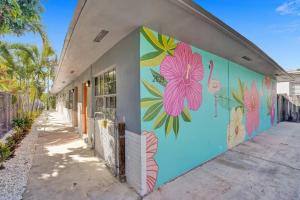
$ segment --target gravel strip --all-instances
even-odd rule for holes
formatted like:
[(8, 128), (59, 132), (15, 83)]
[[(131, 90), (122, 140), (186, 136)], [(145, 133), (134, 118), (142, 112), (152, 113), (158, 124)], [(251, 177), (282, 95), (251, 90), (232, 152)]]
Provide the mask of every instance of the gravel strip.
[(18, 200), (22, 199), (22, 195), (26, 188), (28, 178), (28, 174), (31, 167), (32, 163), (33, 156), (38, 135), (38, 130), (40, 125), (44, 123), (45, 118), (43, 113), (40, 117), (36, 119), (29, 134), (24, 138), (15, 152), (15, 156), (4, 163), (5, 169), (0, 170), (0, 200)]
[(6, 142), (6, 138), (12, 135), (14, 132), (13, 130), (8, 131), (10, 132), (5, 133), (3, 137), (1, 139), (0, 137), (0, 142), (5, 143)]

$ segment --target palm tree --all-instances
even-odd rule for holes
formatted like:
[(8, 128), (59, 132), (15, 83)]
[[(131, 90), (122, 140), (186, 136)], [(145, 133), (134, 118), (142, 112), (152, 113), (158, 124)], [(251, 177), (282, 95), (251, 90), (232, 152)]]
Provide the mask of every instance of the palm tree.
[[(37, 46), (31, 45), (26, 46), (19, 44), (12, 44), (14, 45), (4, 44), (0, 49), (2, 49), (0, 52), (0, 66), (4, 66), (6, 69), (6, 73), (10, 76), (10, 80), (14, 80), (17, 84), (19, 91), (23, 91), (23, 98), (22, 110), (32, 113), (34, 108), (34, 104), (41, 96), (46, 87), (46, 81), (53, 71), (52, 69), (56, 64), (57, 61), (54, 50), (49, 46), (44, 46), (40, 51)], [(30, 111), (29, 107), (30, 101), (32, 102)], [(23, 104), (26, 103), (26, 105)]]
[(33, 98), (33, 102), (31, 110), (33, 113), (34, 103), (36, 99), (36, 98), (40, 98), (42, 94), (45, 89), (47, 79), (52, 70), (51, 69), (56, 63), (56, 58), (55, 53), (51, 47), (44, 47), (41, 52), (40, 52), (36, 46), (32, 46), (32, 50), (34, 57), (33, 61), (34, 71), (33, 81), (35, 84), (35, 90)]

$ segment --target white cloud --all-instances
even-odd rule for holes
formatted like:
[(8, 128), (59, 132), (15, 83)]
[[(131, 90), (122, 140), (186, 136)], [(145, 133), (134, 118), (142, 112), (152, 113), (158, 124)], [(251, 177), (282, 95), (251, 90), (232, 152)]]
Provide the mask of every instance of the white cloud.
[(276, 9), (277, 12), (282, 15), (289, 15), (287, 14), (299, 15), (300, 17), (300, 0), (289, 0), (291, 1), (287, 1), (282, 4), (278, 7)]

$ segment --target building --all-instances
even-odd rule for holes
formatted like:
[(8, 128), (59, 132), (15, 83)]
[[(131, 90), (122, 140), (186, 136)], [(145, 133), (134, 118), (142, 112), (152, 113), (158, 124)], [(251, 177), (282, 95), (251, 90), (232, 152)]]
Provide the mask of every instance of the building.
[(281, 81), (277, 83), (277, 93), (280, 97), (281, 99), (279, 103), (279, 108), (280, 106), (282, 107), (281, 111), (282, 119), (281, 121), (287, 121), (285, 120), (294, 121), (299, 121), (300, 119), (300, 110), (299, 112), (300, 106), (300, 70), (292, 70), (288, 71), (288, 73), (292, 79), (288, 80)]
[(276, 82), (291, 78), (288, 74), (273, 60), (254, 44), (196, 4), (190, 0), (129, 0), (125, 1), (79, 0), (71, 25), (67, 34), (52, 90), (57, 96), (57, 110), (66, 116), (78, 129), (79, 133), (107, 163), (114, 173), (118, 175), (120, 160), (118, 154), (120, 147), (118, 143), (118, 123), (125, 123), (125, 171), (127, 182), (139, 193), (143, 195), (213, 158), (242, 142), (251, 138), (275, 125), (277, 116)]

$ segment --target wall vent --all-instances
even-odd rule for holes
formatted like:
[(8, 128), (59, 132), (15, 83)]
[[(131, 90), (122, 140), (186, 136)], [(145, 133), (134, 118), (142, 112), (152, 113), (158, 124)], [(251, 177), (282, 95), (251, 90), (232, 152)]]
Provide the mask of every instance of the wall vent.
[(107, 35), (109, 31), (102, 29), (95, 38), (94, 41), (95, 42), (99, 42)]
[(241, 58), (247, 61), (251, 61), (251, 57), (250, 59), (248, 56), (244, 56)]

